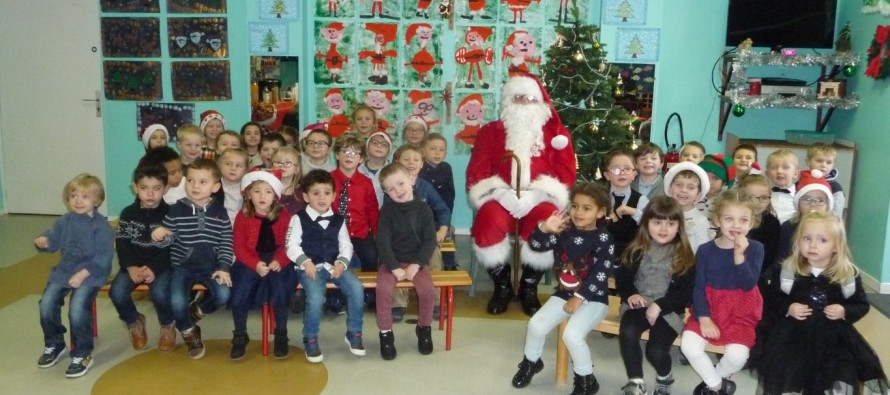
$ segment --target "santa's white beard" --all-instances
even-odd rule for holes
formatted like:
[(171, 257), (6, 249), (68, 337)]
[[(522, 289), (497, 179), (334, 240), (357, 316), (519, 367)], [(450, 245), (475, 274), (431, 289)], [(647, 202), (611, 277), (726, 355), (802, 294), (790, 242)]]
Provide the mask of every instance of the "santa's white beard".
[[(520, 160), (522, 167), (521, 187), (526, 187), (530, 181), (530, 162), (532, 157), (539, 156), (541, 151), (544, 147), (543, 136), (543, 127), (552, 115), (549, 107), (545, 104), (509, 104), (501, 109), (501, 119), (504, 125), (506, 137), (505, 148), (515, 154)], [(516, 162), (513, 162), (511, 183), (515, 187)]]

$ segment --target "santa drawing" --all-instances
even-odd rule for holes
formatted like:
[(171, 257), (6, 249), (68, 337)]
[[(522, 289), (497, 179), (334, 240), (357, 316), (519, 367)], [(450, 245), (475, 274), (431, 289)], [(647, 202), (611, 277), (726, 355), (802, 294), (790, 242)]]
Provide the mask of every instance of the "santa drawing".
[(437, 64), (441, 64), (441, 61), (436, 61), (432, 54), (426, 48), (428, 44), (432, 41), (433, 30), (431, 25), (427, 23), (416, 23), (409, 26), (406, 32), (405, 39), (406, 46), (410, 46), (412, 40), (416, 35), (420, 48), (412, 57), (410, 62), (405, 64), (405, 66), (411, 66), (418, 75), (418, 82), (425, 86), (429, 86), (430, 82), (426, 76)]
[(489, 84), (484, 81), (482, 63), (489, 65), (493, 64), (494, 58), (494, 52), (492, 48), (481, 49), (492, 32), (492, 28), (479, 26), (470, 26), (465, 36), (465, 41), (469, 47), (461, 47), (455, 53), (455, 59), (458, 64), (468, 64), (468, 70), (467, 79), (464, 87), (474, 89), (475, 85), (472, 81), (474, 70), (476, 71), (477, 79), (482, 89), (489, 89)]
[(485, 15), (486, 0), (467, 0), (467, 14), (461, 15), (461, 18), (473, 20), (475, 16), (479, 16), (482, 19), (492, 19), (492, 17)]
[(541, 57), (535, 57), (537, 49), (535, 39), (529, 32), (522, 30), (516, 30), (508, 36), (506, 43), (502, 50), (502, 59), (511, 58), (508, 68), (508, 75), (521, 74), (529, 73), (529, 63), (534, 64), (541, 64)]
[(472, 147), (475, 143), (476, 137), (484, 118), (485, 111), (483, 97), (479, 94), (470, 94), (462, 99), (458, 104), (456, 113), (462, 124), (463, 128), (455, 134), (454, 141), (460, 141)]
[(339, 53), (337, 46), (339, 45), (343, 38), (343, 33), (344, 25), (339, 22), (333, 22), (320, 29), (320, 34), (325, 41), (330, 43), (327, 53), (317, 52), (316, 55), (317, 58), (323, 58), (325, 61), (325, 66), (329, 73), (331, 83), (339, 83), (343, 82), (340, 77), (344, 63), (348, 62), (348, 57)]
[(417, 0), (416, 14), (414, 15), (417, 17), (423, 16), (424, 18), (429, 19), (429, 15), (428, 10), (433, 0)]
[(569, 202), (569, 189), (575, 182), (575, 157), (568, 133), (553, 107), (549, 96), (536, 76), (516, 73), (509, 78), (502, 88), (500, 118), (481, 127), (476, 137), (475, 145), (486, 149), (474, 149), (467, 167), (466, 184), (469, 202), (477, 212), (471, 231), (474, 251), (478, 260), (487, 270), (494, 283), (495, 289), (487, 307), (489, 314), (500, 314), (506, 311), (513, 294), (510, 259), (511, 244), (508, 236), (519, 223), (522, 274), (518, 293), (524, 312), (531, 317), (541, 306), (537, 294), (537, 286), (545, 270), (552, 268), (553, 256), (551, 252), (533, 252), (526, 241), (537, 225), (555, 212), (566, 209)]
[(526, 22), (523, 17), (524, 11), (530, 6), (532, 1), (534, 1), (540, 4), (540, 0), (501, 0), (501, 3), (506, 3), (508, 8), (513, 14), (513, 19), (510, 23), (514, 24), (517, 23), (517, 18), (520, 23), (524, 23)]
[(374, 34), (373, 42), (374, 46), (372, 50), (365, 50), (359, 51), (358, 55), (360, 60), (369, 59), (372, 67), (371, 74), (367, 79), (379, 85), (386, 85), (388, 82), (388, 69), (387, 58), (394, 58), (398, 55), (396, 51), (392, 49), (386, 49), (386, 46), (394, 41), (396, 36), (397, 25), (393, 24), (371, 23), (366, 23), (365, 28)]
[(430, 126), (440, 123), (440, 119), (435, 110), (435, 108), (432, 91), (410, 90), (407, 95), (410, 102), (413, 106), (413, 114), (423, 119), (429, 127)]
[(392, 91), (378, 90), (375, 89), (367, 91), (365, 98), (365, 104), (373, 109), (376, 115), (378, 122), (378, 127), (379, 131), (385, 132), (389, 133), (389, 122), (385, 120), (385, 116), (389, 113), (394, 95)]
[(327, 130), (331, 137), (336, 138), (345, 132), (350, 127), (350, 121), (348, 116), (344, 114), (346, 107), (346, 103), (341, 89), (337, 88), (332, 88), (325, 93), (324, 98), (325, 106), (331, 114), (331, 118), (320, 120), (328, 124)]

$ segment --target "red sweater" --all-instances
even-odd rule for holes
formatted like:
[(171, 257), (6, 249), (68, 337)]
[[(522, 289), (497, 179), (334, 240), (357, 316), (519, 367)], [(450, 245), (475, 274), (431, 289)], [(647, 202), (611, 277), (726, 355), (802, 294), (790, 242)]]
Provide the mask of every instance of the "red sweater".
[(350, 237), (363, 239), (367, 237), (370, 231), (376, 234), (378, 225), (379, 207), (375, 190), (371, 179), (357, 171), (349, 178), (338, 168), (331, 172), (335, 182), (335, 194), (332, 209), (339, 214), (347, 214), (338, 212), (340, 195), (343, 185), (347, 179), (352, 179), (349, 189), (348, 230)]
[[(233, 234), (233, 242), (235, 259), (244, 264), (255, 271), (257, 266), (261, 260), (256, 250), (261, 224), (261, 220), (256, 217), (248, 217), (243, 214), (243, 211), (239, 211), (235, 219)], [(282, 209), (277, 219), (272, 225), (274, 235), (277, 247), (274, 259), (278, 261), (282, 268), (288, 266), (291, 262), (286, 253), (285, 237), (287, 233), (291, 216), (286, 209)]]

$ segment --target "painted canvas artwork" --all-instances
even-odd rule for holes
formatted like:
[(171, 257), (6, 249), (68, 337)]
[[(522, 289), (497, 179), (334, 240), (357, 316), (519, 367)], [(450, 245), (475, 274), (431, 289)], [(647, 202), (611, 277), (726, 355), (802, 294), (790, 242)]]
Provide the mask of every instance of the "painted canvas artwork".
[(659, 55), (660, 29), (626, 28), (619, 28), (617, 34), (617, 42), (615, 55), (616, 62), (635, 63), (652, 63), (657, 62)]
[(103, 76), (105, 97), (109, 100), (159, 100), (163, 98), (161, 84), (161, 62), (125, 61), (104, 61), (103, 66)]
[(171, 84), (173, 88), (173, 99), (179, 101), (214, 101), (231, 100), (230, 69), (228, 61), (208, 61), (204, 62), (172, 62)]
[(224, 58), (228, 56), (228, 39), (227, 18), (168, 18), (167, 22), (168, 28), (168, 44), (170, 57), (189, 58), (207, 57), (212, 58)]
[(121, 57), (161, 57), (160, 39), (159, 18), (112, 18), (102, 17), (101, 22), (102, 54), (106, 58)]
[(283, 55), (289, 53), (288, 36), (288, 24), (279, 22), (264, 22), (260, 23), (250, 23), (249, 28), (250, 53), (257, 55)]

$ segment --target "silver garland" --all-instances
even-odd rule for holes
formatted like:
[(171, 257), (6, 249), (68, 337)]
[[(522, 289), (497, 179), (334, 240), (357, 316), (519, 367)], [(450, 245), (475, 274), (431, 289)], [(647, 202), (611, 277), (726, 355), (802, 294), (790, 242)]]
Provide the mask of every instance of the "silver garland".
[(859, 64), (860, 60), (859, 54), (852, 52), (817, 54), (808, 54), (786, 55), (771, 52), (769, 53), (757, 52), (750, 50), (742, 49), (735, 55), (740, 62), (746, 65), (759, 66), (785, 66), (789, 67), (812, 66), (839, 66), (841, 67), (850, 65), (854, 66)]

